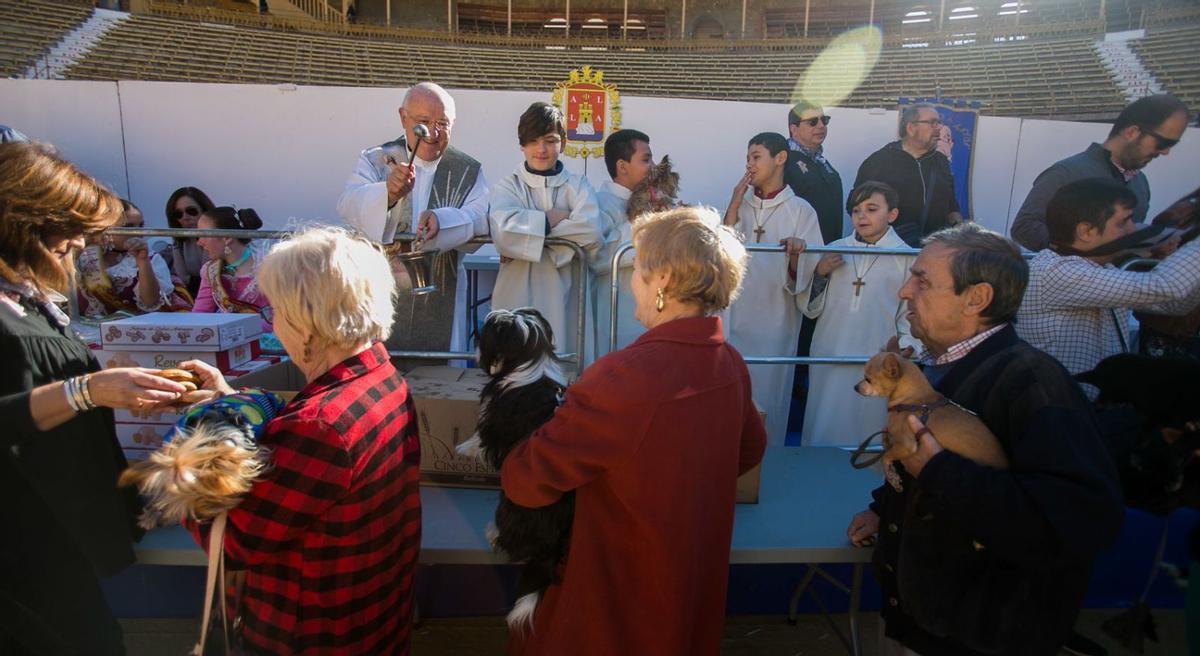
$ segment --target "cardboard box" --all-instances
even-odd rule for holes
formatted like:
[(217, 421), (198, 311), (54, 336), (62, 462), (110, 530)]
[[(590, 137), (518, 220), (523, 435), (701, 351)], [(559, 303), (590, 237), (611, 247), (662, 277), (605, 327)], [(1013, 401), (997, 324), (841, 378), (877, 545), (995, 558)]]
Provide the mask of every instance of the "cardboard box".
[[(421, 483), (433, 485), (497, 489), (500, 483), (499, 474), (478, 460), (460, 457), (453, 449), (474, 434), (479, 410), (479, 396), (488, 377), (481, 371), (443, 366), (417, 367), (405, 374), (418, 416), (421, 434)], [(285, 361), (230, 381), (236, 387), (258, 387), (280, 394), (289, 401), (305, 383), (304, 377), (291, 361)], [(760, 464), (737, 479), (737, 503), (759, 503)], [(765, 412), (759, 411), (765, 420)]]
[(122, 449), (141, 449), (154, 450), (161, 446), (163, 438), (174, 426), (174, 422), (166, 423), (130, 423), (116, 422), (116, 433)]
[(421, 481), (426, 484), (465, 487), (499, 488), (500, 474), (479, 460), (458, 455), (455, 448), (474, 434), (478, 419), (480, 394), (489, 377), (480, 370), (440, 366), (414, 368), (405, 375), (416, 409), (421, 435)]
[(101, 343), (104, 348), (119, 347), (123, 350), (157, 351), (176, 350), (203, 351), (223, 351), (254, 340), (261, 334), (261, 317), (256, 314), (166, 312), (156, 312), (137, 316), (101, 323)]
[[(759, 493), (761, 473), (761, 463), (750, 470), (743, 474), (737, 479), (736, 496), (736, 503), (746, 503), (757, 504), (759, 501)], [(760, 408), (755, 404), (764, 424), (766, 423), (766, 412)]]
[(180, 419), (187, 406), (164, 406), (135, 412), (130, 410), (120, 409), (114, 409), (114, 421), (119, 424), (167, 424), (172, 425)]
[(156, 449), (150, 448), (123, 448), (122, 450), (127, 461), (131, 463), (147, 459)]
[(260, 347), (257, 339), (222, 351), (178, 350), (130, 350), (124, 347), (103, 348), (96, 350), (95, 354), (103, 368), (127, 367), (133, 366), (157, 369), (176, 368), (181, 362), (189, 360), (198, 360), (216, 367), (223, 372), (244, 368), (238, 366), (249, 362), (260, 356)]
[(286, 401), (290, 401), (305, 386), (307, 381), (304, 376), (291, 360), (282, 360), (236, 377), (231, 376), (227, 377), (227, 382), (234, 388), (248, 387), (261, 389), (277, 393)]

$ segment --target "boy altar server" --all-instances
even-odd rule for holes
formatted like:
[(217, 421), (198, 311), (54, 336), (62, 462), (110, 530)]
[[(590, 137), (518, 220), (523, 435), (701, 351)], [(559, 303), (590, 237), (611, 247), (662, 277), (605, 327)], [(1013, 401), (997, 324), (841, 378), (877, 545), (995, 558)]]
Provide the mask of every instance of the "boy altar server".
[[(916, 256), (852, 255), (827, 254), (817, 263), (811, 299), (804, 313), (811, 318), (819, 317), (810, 353), (814, 356), (872, 356), (895, 336), (905, 356), (921, 350), (920, 342), (911, 336), (909, 324), (897, 295), (907, 278)], [(858, 395), (852, 387), (862, 379), (863, 367), (842, 365), (812, 365), (809, 369), (810, 382), (802, 438), (803, 446), (857, 446), (865, 437), (882, 429), (886, 421), (886, 399)], [(891, 226), (899, 214), (897, 192), (884, 182), (866, 181), (853, 190), (847, 202), (854, 233), (830, 244), (836, 246), (888, 248), (908, 248)]]
[[(523, 113), (518, 123), (518, 139), (525, 160), (515, 171), (497, 182), (491, 192), (489, 218), (492, 238), (502, 259), (492, 298), (492, 308), (513, 309), (528, 306), (538, 309), (552, 326), (557, 351), (581, 353), (584, 345), (576, 344), (577, 315), (576, 286), (583, 282), (575, 279), (575, 251), (565, 245), (545, 245), (546, 238), (559, 238), (572, 241), (584, 248), (590, 261), (603, 243), (595, 193), (586, 178), (567, 172), (558, 157), (567, 133), (561, 109), (547, 103), (535, 102)], [(590, 320), (584, 332), (591, 339), (592, 325)]]
[[(730, 310), (729, 339), (743, 356), (786, 356), (795, 355), (801, 320), (801, 311), (807, 303), (810, 285), (819, 256), (802, 254), (807, 244), (823, 245), (817, 213), (808, 202), (796, 196), (783, 182), (788, 149), (787, 140), (780, 133), (759, 133), (749, 141), (745, 174), (736, 186), (724, 220), (739, 231), (747, 243), (779, 244), (786, 246), (786, 256), (776, 253), (751, 253), (740, 295)], [(761, 364), (749, 366), (753, 399), (767, 414), (768, 444), (784, 445), (794, 373), (794, 365)], [(748, 187), (753, 187), (753, 193), (746, 197)]]

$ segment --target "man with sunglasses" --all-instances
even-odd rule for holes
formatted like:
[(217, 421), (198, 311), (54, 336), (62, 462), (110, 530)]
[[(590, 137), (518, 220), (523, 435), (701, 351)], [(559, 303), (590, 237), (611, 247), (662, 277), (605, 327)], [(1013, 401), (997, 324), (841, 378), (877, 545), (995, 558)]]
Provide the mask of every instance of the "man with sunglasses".
[(1164, 94), (1144, 97), (1130, 104), (1120, 113), (1103, 144), (1093, 143), (1084, 151), (1053, 164), (1038, 176), (1014, 220), (1011, 230), (1013, 239), (1029, 250), (1039, 251), (1051, 246), (1046, 220), (1046, 207), (1058, 190), (1070, 182), (1097, 177), (1115, 180), (1133, 192), (1137, 200), (1133, 215), (1133, 222), (1143, 223), (1149, 207), (1150, 191), (1148, 180), (1142, 169), (1155, 158), (1167, 154), (1180, 140), (1188, 124), (1189, 112), (1185, 104), (1175, 97)]
[(919, 103), (908, 106), (900, 115), (899, 140), (888, 144), (868, 157), (859, 168), (853, 188), (872, 180), (888, 184), (899, 193), (899, 216), (892, 226), (899, 236), (912, 247), (919, 247), (923, 237), (946, 227), (961, 223), (963, 219), (954, 191), (954, 180), (948, 158), (936, 149), (943, 124), (936, 108), (930, 104)]
[(823, 144), (827, 136), (830, 117), (824, 113), (823, 107), (800, 101), (788, 112), (789, 150), (785, 171), (785, 182), (797, 196), (809, 202), (817, 212), (823, 239), (827, 244), (843, 237), (843, 208), (845, 199), (840, 174), (826, 158), (823, 151)]

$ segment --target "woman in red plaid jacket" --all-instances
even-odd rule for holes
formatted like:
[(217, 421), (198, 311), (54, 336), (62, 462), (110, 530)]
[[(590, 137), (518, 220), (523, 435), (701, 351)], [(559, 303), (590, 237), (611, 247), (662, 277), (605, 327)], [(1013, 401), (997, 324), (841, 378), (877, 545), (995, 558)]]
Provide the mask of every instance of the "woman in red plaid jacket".
[[(420, 544), (419, 451), (416, 417), (406, 383), (390, 362), (382, 342), (391, 331), (393, 280), (386, 258), (375, 246), (334, 228), (313, 229), (276, 246), (260, 265), (259, 285), (271, 303), (277, 337), (309, 383), (265, 429), (260, 443), (270, 450), (270, 469), (229, 515), (224, 540), (227, 566), (248, 572), (238, 606), (242, 621), (239, 639), (247, 652), (269, 654), (409, 654), (413, 602), (413, 578)], [(181, 365), (199, 374), (206, 389), (228, 393), (230, 389), (216, 369), (195, 361)], [(189, 525), (200, 545), (208, 544), (208, 525)]]

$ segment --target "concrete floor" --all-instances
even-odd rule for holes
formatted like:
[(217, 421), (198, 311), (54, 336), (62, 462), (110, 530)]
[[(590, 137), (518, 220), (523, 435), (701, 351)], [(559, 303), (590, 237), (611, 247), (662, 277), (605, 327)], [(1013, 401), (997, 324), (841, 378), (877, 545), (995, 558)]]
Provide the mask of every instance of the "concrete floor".
[[(788, 626), (782, 616), (728, 617), (721, 652), (723, 656), (844, 656), (846, 652), (823, 618), (817, 615), (803, 615), (796, 626)], [(417, 656), (486, 656), (504, 653), (507, 633), (501, 617), (430, 619), (422, 622), (414, 634), (413, 653)], [(141, 619), (123, 620), (129, 656), (172, 656), (187, 653), (196, 638), (198, 620), (179, 620)], [(1154, 614), (1160, 638), (1160, 643), (1146, 643), (1145, 656), (1178, 656), (1187, 653), (1183, 613), (1178, 610), (1155, 610)], [(1083, 613), (1078, 625), (1081, 632), (1105, 645), (1113, 656), (1133, 653), (1121, 648), (1101, 632), (1100, 623), (1119, 612), (1115, 610), (1088, 610)], [(863, 655), (877, 655), (878, 615), (865, 612), (862, 617)], [(846, 616), (834, 616), (842, 623)]]

